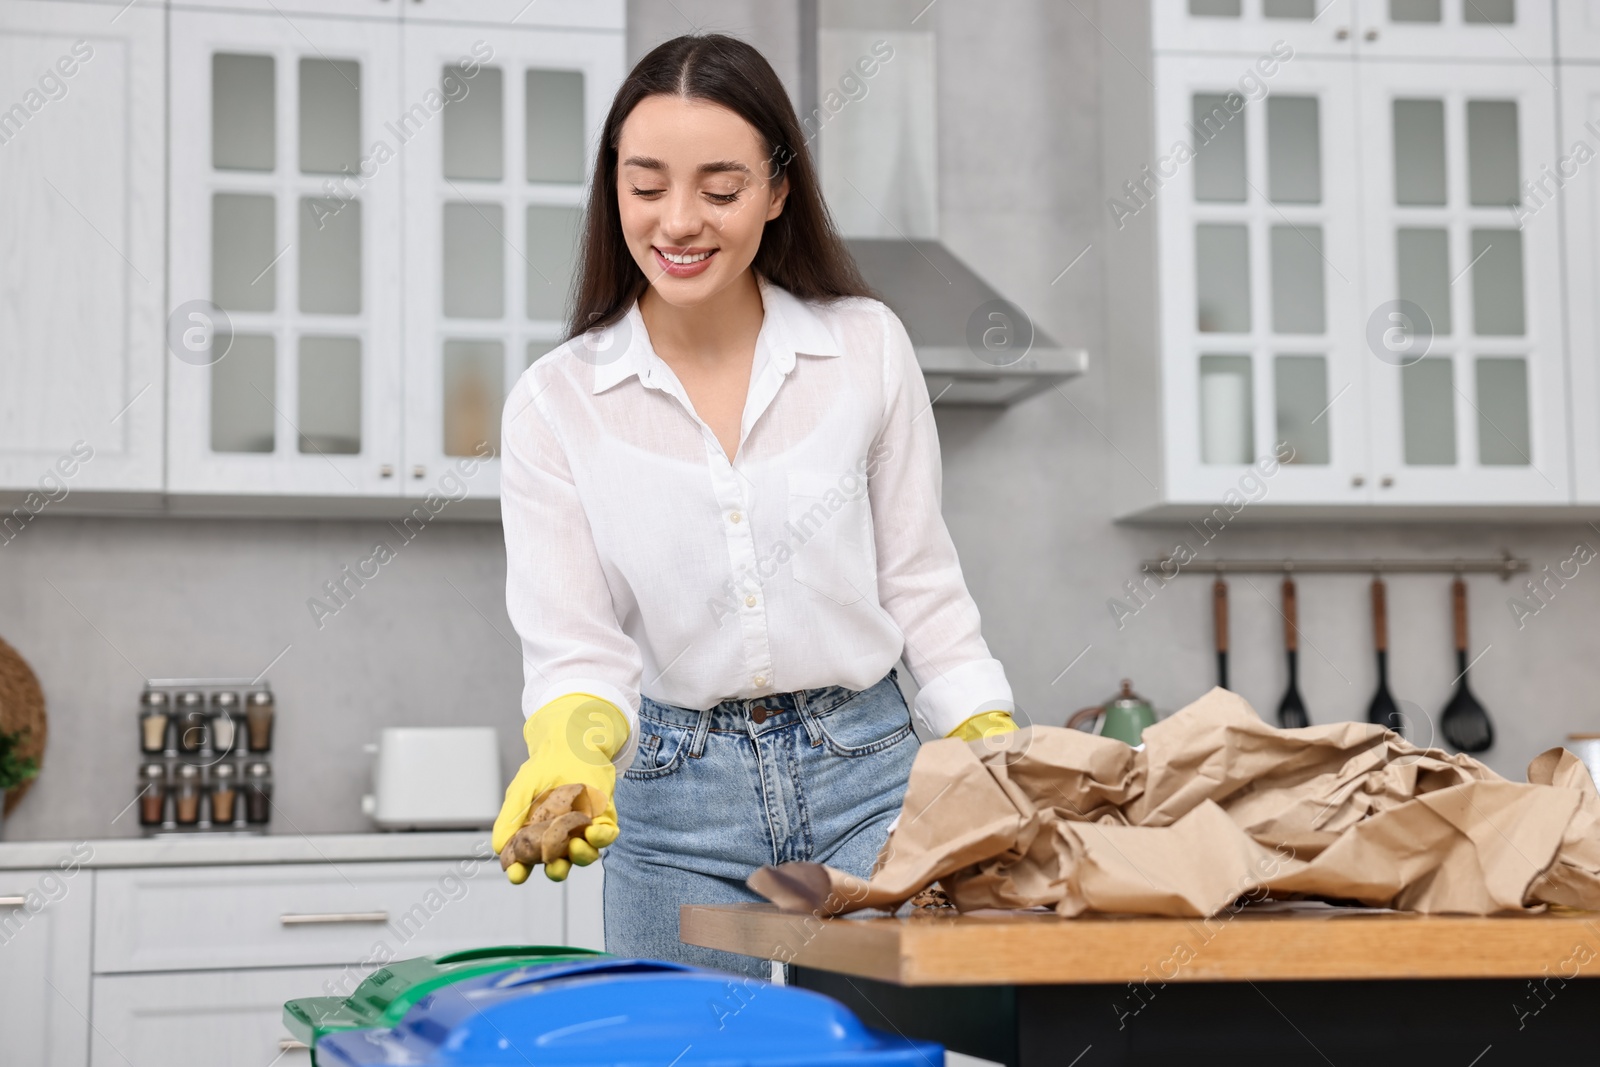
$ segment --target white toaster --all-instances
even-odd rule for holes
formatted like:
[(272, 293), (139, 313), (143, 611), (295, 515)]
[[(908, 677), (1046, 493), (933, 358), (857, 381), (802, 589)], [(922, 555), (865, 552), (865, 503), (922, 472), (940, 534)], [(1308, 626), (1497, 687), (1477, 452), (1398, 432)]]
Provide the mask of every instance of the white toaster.
[(362, 808), (380, 830), (462, 830), (491, 828), (500, 810), (503, 793), (496, 731), (490, 727), (410, 728), (382, 729), (378, 743), (365, 746), (373, 756), (373, 792), (363, 797)]

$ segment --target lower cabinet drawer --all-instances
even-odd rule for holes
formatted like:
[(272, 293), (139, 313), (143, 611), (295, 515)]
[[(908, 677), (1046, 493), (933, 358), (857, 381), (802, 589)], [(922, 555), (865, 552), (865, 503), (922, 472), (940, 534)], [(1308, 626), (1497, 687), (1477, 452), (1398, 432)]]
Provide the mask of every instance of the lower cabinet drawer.
[(347, 965), (357, 977), (391, 960), (501, 944), (562, 944), (565, 930), (563, 886), (540, 878), (512, 887), (494, 861), (467, 860), (105, 870), (96, 872), (94, 966), (96, 974), (136, 972)]
[(91, 1067), (261, 1067), (309, 1067), (310, 1053), (290, 1038), (282, 1022), (283, 1004), (288, 1000), (324, 994), (324, 984), (341, 981), (339, 969), (285, 969), (252, 972), (101, 976), (94, 979), (93, 1033), (91, 1037)]

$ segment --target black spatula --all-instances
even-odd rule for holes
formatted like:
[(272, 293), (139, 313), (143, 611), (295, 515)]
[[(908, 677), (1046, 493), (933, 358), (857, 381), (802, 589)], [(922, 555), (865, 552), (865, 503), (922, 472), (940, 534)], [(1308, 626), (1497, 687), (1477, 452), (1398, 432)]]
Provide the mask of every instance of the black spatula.
[(1295, 584), (1291, 578), (1286, 577), (1282, 583), (1282, 613), (1284, 617), (1285, 646), (1288, 671), (1288, 687), (1278, 707), (1277, 716), (1280, 727), (1287, 729), (1296, 729), (1308, 726), (1310, 721), (1297, 686), (1297, 596)]
[(1467, 657), (1468, 639), (1466, 589), (1464, 581), (1458, 576), (1452, 586), (1455, 646), (1459, 676), (1457, 689), (1441, 715), (1441, 731), (1450, 745), (1459, 751), (1473, 754), (1487, 751), (1494, 743), (1493, 725), (1487, 713), (1468, 688), (1468, 664)]
[(1368, 720), (1404, 735), (1404, 726), (1400, 711), (1388, 689), (1387, 678), (1387, 635), (1386, 588), (1381, 578), (1374, 577), (1371, 586), (1374, 638), (1378, 676), (1378, 688), (1368, 708)]
[(1220, 574), (1215, 580), (1213, 586), (1213, 601), (1215, 642), (1218, 670), (1218, 686), (1224, 689), (1228, 689), (1228, 588)]

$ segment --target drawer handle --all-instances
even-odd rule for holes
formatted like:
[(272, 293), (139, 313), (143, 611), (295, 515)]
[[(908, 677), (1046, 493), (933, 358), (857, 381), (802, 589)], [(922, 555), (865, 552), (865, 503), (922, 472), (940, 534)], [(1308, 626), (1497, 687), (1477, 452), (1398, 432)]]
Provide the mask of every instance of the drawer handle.
[(381, 924), (389, 922), (389, 913), (385, 910), (365, 912), (308, 913), (288, 913), (280, 916), (280, 921), (283, 926), (326, 924), (351, 924), (362, 923)]
[(11, 908), (18, 908), (26, 906), (26, 896), (0, 896), (0, 907)]
[(308, 1050), (310, 1046), (293, 1038), (281, 1038), (278, 1043), (278, 1047), (281, 1053), (293, 1051)]

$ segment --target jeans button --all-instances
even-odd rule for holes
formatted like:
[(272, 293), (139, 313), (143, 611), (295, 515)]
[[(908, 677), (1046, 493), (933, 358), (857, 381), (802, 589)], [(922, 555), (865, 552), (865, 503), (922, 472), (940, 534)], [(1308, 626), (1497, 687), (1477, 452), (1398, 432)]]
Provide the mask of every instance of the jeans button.
[(756, 707), (751, 710), (750, 715), (751, 720), (758, 725), (765, 722), (769, 713), (769, 709), (762, 707)]

